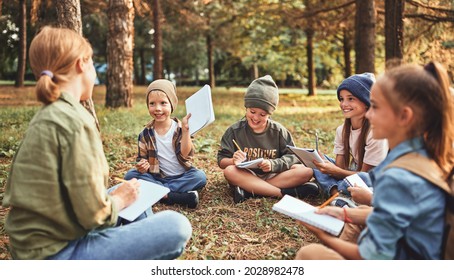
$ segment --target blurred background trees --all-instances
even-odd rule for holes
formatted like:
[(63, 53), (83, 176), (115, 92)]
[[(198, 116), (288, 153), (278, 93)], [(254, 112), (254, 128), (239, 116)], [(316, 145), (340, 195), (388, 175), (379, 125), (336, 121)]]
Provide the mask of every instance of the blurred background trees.
[[(94, 47), (94, 59), (98, 74), (99, 83), (107, 84), (107, 94), (114, 92), (115, 84), (122, 83), (147, 84), (155, 78), (161, 77), (173, 80), (178, 85), (202, 85), (206, 83), (212, 86), (246, 86), (256, 77), (267, 74), (272, 75), (281, 87), (307, 88), (310, 94), (316, 94), (316, 88), (334, 88), (345, 77), (357, 72), (384, 72), (387, 59), (398, 58), (406, 62), (424, 63), (432, 59), (440, 61), (447, 67), (452, 79), (454, 71), (454, 2), (450, 0), (382, 0), (280, 0), (186, 0), (106, 1), (80, 0), (82, 31)], [(22, 39), (26, 49), (36, 32), (43, 25), (56, 23), (60, 16), (55, 8), (57, 0), (2, 0), (0, 20), (0, 80), (17, 80), (16, 85), (21, 86), (20, 76), (27, 80), (34, 80), (28, 67), (24, 69)], [(127, 12), (111, 14), (113, 2), (131, 2), (132, 8)], [(127, 96), (117, 94), (112, 96), (112, 107), (131, 106)], [(119, 32), (111, 29), (112, 20), (124, 25), (124, 30), (128, 35), (120, 39)], [(114, 66), (117, 59), (124, 60), (126, 55), (132, 58), (132, 66)], [(126, 75), (131, 72), (131, 77), (121, 81), (117, 79), (120, 71)], [(20, 18), (24, 3), (27, 7), (25, 17)], [(109, 65), (117, 69), (110, 75)], [(121, 87), (123, 92), (130, 90)], [(127, 42), (128, 36), (133, 42)]]

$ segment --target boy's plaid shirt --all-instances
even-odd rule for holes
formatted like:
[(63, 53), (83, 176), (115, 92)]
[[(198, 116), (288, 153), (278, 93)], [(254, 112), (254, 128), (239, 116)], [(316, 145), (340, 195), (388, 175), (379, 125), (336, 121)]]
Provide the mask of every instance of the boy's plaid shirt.
[[(159, 174), (163, 177), (165, 176), (160, 171), (158, 157), (157, 159), (156, 141), (154, 133), (154, 120), (153, 120), (147, 124), (143, 131), (139, 134), (138, 141), (138, 156), (137, 161), (140, 161), (142, 159), (147, 159), (150, 164), (149, 173), (154, 174)], [(174, 148), (178, 161), (186, 170), (190, 169), (192, 165), (190, 161), (195, 151), (192, 148), (188, 157), (184, 158), (181, 154), (182, 123), (176, 118), (172, 119), (177, 122), (177, 127), (173, 136), (172, 140), (172, 144)]]

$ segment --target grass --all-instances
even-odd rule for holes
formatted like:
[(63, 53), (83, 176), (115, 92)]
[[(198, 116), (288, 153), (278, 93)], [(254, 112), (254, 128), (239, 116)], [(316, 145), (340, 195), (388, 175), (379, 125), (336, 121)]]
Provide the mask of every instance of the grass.
[[(201, 260), (220, 260), (237, 259), (250, 260), (293, 259), (300, 246), (308, 242), (317, 242), (316, 238), (293, 220), (271, 210), (272, 205), (277, 201), (271, 198), (250, 199), (238, 205), (233, 204), (231, 192), (216, 161), (216, 156), (220, 139), (227, 127), (243, 117), (245, 112), (243, 104), (244, 88), (215, 88), (212, 93), (216, 121), (208, 127), (197, 134), (193, 141), (196, 148), (195, 165), (206, 172), (209, 184), (200, 192), (201, 203), (197, 209), (193, 210), (178, 206), (168, 206), (157, 204), (152, 208), (156, 212), (171, 208), (182, 213), (188, 217), (193, 227), (193, 235), (180, 259)], [(335, 94), (331, 91), (314, 97), (308, 97), (303, 91), (282, 89), (278, 108), (272, 117), (290, 130), (298, 147), (314, 147), (314, 133), (318, 132), (321, 151), (331, 155), (335, 129), (343, 121)], [(128, 169), (133, 167), (131, 163), (136, 155), (136, 142), (138, 134), (150, 118), (145, 105), (144, 96), (145, 87), (135, 86), (134, 91), (134, 104), (133, 108), (107, 109), (103, 106), (105, 98), (105, 87), (99, 85), (95, 90), (94, 96), (105, 152), (110, 168), (111, 178), (118, 176), (122, 177)], [(39, 107), (33, 95), (33, 87), (27, 87), (19, 90), (9, 86), (0, 86), (0, 93), (0, 156), (0, 203), (2, 200), (7, 176), (13, 156), (32, 117)], [(11, 259), (7, 249), (8, 239), (3, 227), (5, 216), (8, 210), (0, 207), (0, 259)], [(173, 115), (181, 119), (185, 113), (184, 100), (199, 88), (178, 88), (179, 104)], [(307, 202), (320, 203), (322, 198), (316, 198)]]

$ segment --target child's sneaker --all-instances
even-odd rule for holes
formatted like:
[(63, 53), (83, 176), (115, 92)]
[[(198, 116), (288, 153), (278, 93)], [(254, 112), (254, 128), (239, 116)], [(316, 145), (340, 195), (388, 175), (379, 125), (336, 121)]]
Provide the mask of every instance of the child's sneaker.
[(281, 189), (282, 196), (283, 195), (288, 195), (302, 199), (309, 197), (316, 197), (319, 193), (319, 189), (318, 185), (314, 182), (308, 182), (299, 186), (292, 188)]
[(180, 193), (176, 192), (169, 192), (167, 198), (163, 200), (164, 203), (170, 205), (175, 204), (179, 204), (193, 209), (196, 208), (199, 202), (199, 196), (197, 191), (189, 191), (187, 192)]
[(263, 196), (252, 193), (249, 192), (241, 188), (240, 186), (231, 185), (229, 186), (233, 188), (233, 195), (234, 203), (237, 204), (242, 202), (250, 198), (262, 198)]
[(234, 186), (233, 189), (233, 199), (235, 204), (241, 203), (242, 202), (249, 198), (253, 197), (253, 195), (245, 190), (238, 186)]
[(355, 203), (351, 200), (347, 198), (343, 197), (338, 197), (329, 203), (331, 204), (329, 205), (334, 206), (342, 208), (355, 208), (357, 207)]

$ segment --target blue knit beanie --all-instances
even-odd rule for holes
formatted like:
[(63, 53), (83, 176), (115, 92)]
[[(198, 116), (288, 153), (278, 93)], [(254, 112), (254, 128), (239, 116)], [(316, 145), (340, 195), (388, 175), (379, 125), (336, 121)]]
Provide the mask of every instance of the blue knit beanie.
[(346, 90), (348, 91), (362, 102), (368, 107), (370, 107), (370, 91), (372, 86), (375, 81), (375, 77), (373, 73), (369, 73), (365, 72), (367, 73), (353, 75), (342, 81), (342, 82), (337, 89), (337, 97), (340, 101), (340, 90)]

